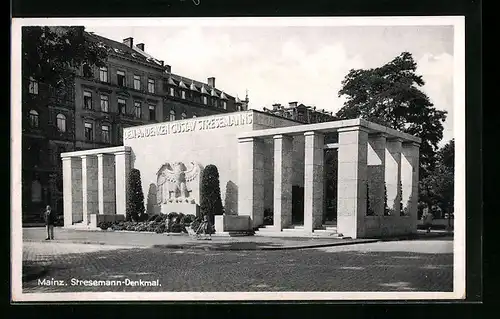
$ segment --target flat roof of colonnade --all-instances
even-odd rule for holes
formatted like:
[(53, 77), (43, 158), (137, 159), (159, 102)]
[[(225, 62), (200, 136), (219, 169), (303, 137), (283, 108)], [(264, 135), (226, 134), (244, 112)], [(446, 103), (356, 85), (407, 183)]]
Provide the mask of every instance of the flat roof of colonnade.
[(323, 133), (336, 132), (340, 130), (357, 127), (361, 127), (371, 134), (381, 133), (386, 134), (388, 138), (399, 138), (406, 142), (411, 142), (419, 144), (421, 143), (421, 138), (387, 127), (361, 119), (352, 119), (350, 120), (343, 120), (293, 126), (268, 129), (257, 130), (245, 132), (238, 135), (238, 139), (265, 137), (271, 137), (277, 135), (302, 135), (303, 133), (313, 131)]

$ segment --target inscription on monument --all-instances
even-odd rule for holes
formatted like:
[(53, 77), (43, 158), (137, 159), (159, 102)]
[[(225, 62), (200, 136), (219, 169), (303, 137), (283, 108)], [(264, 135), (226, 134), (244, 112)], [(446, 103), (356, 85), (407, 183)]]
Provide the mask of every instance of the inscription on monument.
[(152, 126), (137, 128), (128, 128), (124, 129), (124, 134), (123, 138), (126, 140), (138, 138), (143, 138), (161, 135), (165, 135), (198, 131), (203, 131), (221, 128), (245, 125), (253, 123), (252, 113), (247, 113), (245, 114), (233, 114), (216, 117), (213, 117), (205, 119), (202, 118), (193, 120), (174, 122), (175, 123), (164, 123)]

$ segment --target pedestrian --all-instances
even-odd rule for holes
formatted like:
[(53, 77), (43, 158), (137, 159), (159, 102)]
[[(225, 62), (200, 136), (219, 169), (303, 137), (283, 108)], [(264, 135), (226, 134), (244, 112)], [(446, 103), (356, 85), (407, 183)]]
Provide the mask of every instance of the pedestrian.
[[(212, 226), (208, 217), (208, 215), (204, 215), (201, 223), (199, 226), (197, 232), (196, 230), (197, 235), (201, 235), (201, 234), (205, 235), (204, 238), (204, 239), (211, 240)], [(206, 236), (209, 235), (208, 237)]]
[(431, 227), (432, 225), (433, 215), (429, 208), (427, 204), (425, 204), (423, 209), (422, 220), (427, 233), (430, 233)]
[(54, 238), (54, 230), (55, 218), (54, 213), (49, 205), (47, 205), (46, 208), (44, 215), (47, 232), (47, 236), (46, 240), (53, 240)]

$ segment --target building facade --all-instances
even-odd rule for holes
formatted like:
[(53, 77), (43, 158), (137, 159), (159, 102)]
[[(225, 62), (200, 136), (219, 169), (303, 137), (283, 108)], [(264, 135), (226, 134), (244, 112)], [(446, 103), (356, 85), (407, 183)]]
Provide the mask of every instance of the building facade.
[(263, 108), (265, 112), (286, 118), (295, 120), (305, 124), (311, 124), (332, 121), (336, 120), (336, 118), (332, 112), (328, 112), (324, 110), (317, 110), (316, 107), (307, 106), (303, 104), (298, 104), (298, 102), (290, 102), (288, 107), (283, 106), (280, 104), (274, 104), (272, 109)]
[(62, 191), (62, 165), (60, 153), (123, 145), (123, 129), (127, 127), (245, 110), (248, 108), (248, 97), (243, 101), (215, 88), (215, 77), (207, 78), (207, 84), (172, 73), (170, 66), (146, 53), (144, 44), (140, 43), (135, 46), (133, 37), (118, 42), (90, 33), (84, 33), (87, 39), (107, 48), (108, 56), (105, 66), (100, 68), (83, 65), (74, 72), (74, 77), (66, 80), (66, 84), (57, 90), (47, 85), (37, 82), (24, 73), (22, 102), (23, 118), (23, 154), (22, 159), (23, 223), (41, 222), (41, 213), (46, 205), (50, 205), (59, 215), (63, 212)]

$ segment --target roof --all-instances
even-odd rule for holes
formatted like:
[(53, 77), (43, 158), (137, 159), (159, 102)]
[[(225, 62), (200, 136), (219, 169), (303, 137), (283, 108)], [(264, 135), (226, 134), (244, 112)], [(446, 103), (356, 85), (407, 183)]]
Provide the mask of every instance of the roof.
[[(113, 49), (114, 53), (123, 55), (133, 59), (139, 60), (144, 63), (148, 63), (154, 66), (166, 69), (158, 59), (156, 59), (142, 50), (135, 46), (132, 48), (123, 43), (103, 37), (94, 33), (86, 32), (84, 33), (88, 38), (98, 42), (111, 49)], [(221, 96), (223, 92), (216, 88), (212, 88), (210, 85), (172, 73), (168, 73), (168, 84), (182, 87), (187, 89), (188, 88), (207, 94), (214, 96)], [(233, 99), (233, 97), (225, 92), (223, 96), (228, 99)], [(211, 92), (215, 90), (215, 95)]]
[(165, 68), (160, 60), (156, 59), (150, 55), (141, 50), (135, 46), (132, 48), (123, 43), (106, 38), (98, 35), (94, 33), (85, 32), (85, 35), (91, 40), (100, 43), (110, 50), (113, 50), (113, 53), (120, 55), (126, 56), (126, 57), (138, 60), (144, 63), (148, 63), (154, 66), (158, 67)]
[[(228, 99), (232, 99), (232, 96), (216, 88), (214, 88), (207, 84), (172, 73), (168, 74), (168, 78), (167, 82), (172, 85), (178, 86), (182, 82), (186, 86), (193, 90), (193, 86), (196, 91), (214, 96), (215, 96), (211, 91), (215, 91), (217, 97), (218, 96), (223, 96)], [(191, 83), (187, 86), (186, 83)]]

